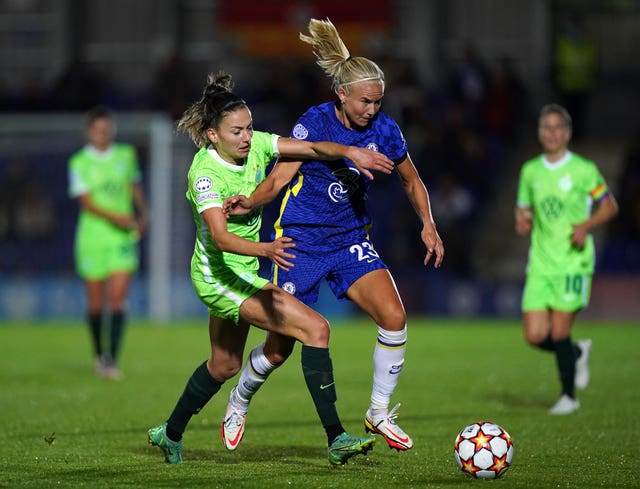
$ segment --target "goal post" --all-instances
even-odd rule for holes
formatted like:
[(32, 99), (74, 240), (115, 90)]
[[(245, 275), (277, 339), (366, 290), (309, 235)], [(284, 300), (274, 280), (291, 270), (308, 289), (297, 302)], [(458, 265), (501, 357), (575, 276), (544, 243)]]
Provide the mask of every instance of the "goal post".
[(149, 151), (150, 167), (149, 177), (151, 191), (149, 196), (151, 217), (151, 222), (147, 249), (149, 257), (148, 286), (148, 311), (150, 319), (161, 322), (169, 320), (171, 316), (171, 270), (169, 258), (171, 251), (171, 213), (172, 209), (171, 194), (171, 184), (172, 180), (171, 169), (173, 141), (173, 134), (171, 122), (166, 116), (156, 116), (151, 119), (149, 127)]

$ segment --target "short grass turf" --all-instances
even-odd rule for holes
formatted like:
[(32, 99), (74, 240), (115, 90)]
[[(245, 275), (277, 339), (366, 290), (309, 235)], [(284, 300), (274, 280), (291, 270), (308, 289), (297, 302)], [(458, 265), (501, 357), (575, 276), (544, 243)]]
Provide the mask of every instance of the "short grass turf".
[[(457, 320), (412, 317), (409, 323), (409, 340), (404, 370), (391, 404), (402, 402), (398, 424), (414, 438), (415, 448), (403, 454), (389, 449), (380, 437), (371, 453), (353, 458), (344, 468), (331, 468), (326, 457), (326, 440), (301, 374), (299, 345), (288, 362), (275, 372), (252, 402), (244, 440), (235, 452), (227, 452), (219, 439), (219, 425), (233, 381), (229, 381), (190, 424), (184, 436), (183, 465), (166, 465), (159, 449), (146, 444), (146, 429), (166, 420), (192, 371), (209, 355), (206, 319), (165, 326), (131, 320), (124, 342), (121, 364), (125, 377), (121, 382), (104, 381), (94, 375), (87, 331), (82, 323), (30, 324), (11, 322), (0, 325), (0, 414), (0, 488), (26, 487), (147, 488), (470, 488), (470, 484), (510, 488), (591, 488), (640, 487), (637, 475), (640, 458), (638, 415), (640, 400), (637, 375), (640, 370), (640, 328), (637, 324), (578, 321), (573, 338), (593, 338), (592, 380), (587, 390), (579, 393), (581, 410), (572, 416), (548, 416), (547, 409), (560, 397), (554, 357), (529, 347), (523, 342), (519, 321)], [(370, 396), (375, 327), (365, 319), (333, 321), (331, 348), (338, 393), (338, 409), (347, 431), (363, 435), (363, 418)], [(470, 480), (457, 469), (452, 455), (454, 438), (464, 426), (478, 420), (489, 420), (503, 426), (512, 436), (515, 448), (513, 464), (501, 479), (489, 481)], [(250, 336), (246, 351), (262, 340), (264, 334), (256, 329)]]

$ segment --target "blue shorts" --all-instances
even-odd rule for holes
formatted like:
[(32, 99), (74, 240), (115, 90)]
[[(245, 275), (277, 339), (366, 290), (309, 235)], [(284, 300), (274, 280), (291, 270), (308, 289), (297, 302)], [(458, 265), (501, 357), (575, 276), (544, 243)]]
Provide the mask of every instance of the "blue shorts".
[(350, 286), (361, 277), (372, 271), (387, 268), (369, 240), (365, 239), (329, 252), (309, 249), (305, 250), (294, 248), (293, 252), (296, 256), (293, 267), (287, 272), (275, 266), (272, 270), (272, 281), (279, 287), (290, 293), (305, 304), (312, 304), (317, 302), (320, 287), (322, 280), (326, 280), (334, 294), (340, 300), (347, 300), (346, 293)]

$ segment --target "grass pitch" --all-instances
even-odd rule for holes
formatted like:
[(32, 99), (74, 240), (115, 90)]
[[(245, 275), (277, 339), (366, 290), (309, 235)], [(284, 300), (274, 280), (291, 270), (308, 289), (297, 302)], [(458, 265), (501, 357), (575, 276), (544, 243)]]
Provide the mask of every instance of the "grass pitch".
[[(219, 439), (218, 428), (233, 380), (191, 421), (184, 438), (183, 465), (166, 465), (159, 449), (146, 444), (146, 429), (166, 420), (192, 371), (209, 355), (206, 320), (164, 327), (132, 321), (125, 338), (121, 364), (125, 377), (121, 382), (108, 382), (94, 376), (87, 331), (82, 323), (37, 325), (11, 323), (0, 326), (0, 414), (0, 488), (86, 487), (91, 488), (397, 488), (461, 488), (490, 484), (505, 488), (591, 488), (640, 487), (637, 476), (640, 394), (638, 386), (640, 331), (639, 325), (578, 321), (573, 338), (593, 338), (592, 380), (588, 390), (578, 393), (583, 408), (575, 415), (554, 417), (546, 411), (560, 396), (554, 358), (525, 345), (518, 321), (461, 321), (415, 318), (409, 321), (409, 340), (405, 368), (392, 402), (402, 401), (398, 422), (415, 439), (414, 449), (403, 453), (390, 450), (380, 437), (372, 453), (352, 459), (346, 467), (331, 468), (326, 458), (326, 441), (300, 370), (298, 345), (291, 359), (273, 375), (253, 401), (244, 440), (236, 452), (227, 452)], [(346, 429), (353, 433), (363, 433), (363, 417), (368, 404), (375, 328), (369, 321), (334, 322), (331, 347), (338, 393), (338, 409)], [(514, 463), (501, 479), (490, 481), (469, 480), (457, 469), (452, 454), (454, 439), (460, 429), (476, 420), (488, 420), (501, 425), (511, 434), (515, 447)], [(250, 335), (247, 351), (264, 337), (257, 330)]]

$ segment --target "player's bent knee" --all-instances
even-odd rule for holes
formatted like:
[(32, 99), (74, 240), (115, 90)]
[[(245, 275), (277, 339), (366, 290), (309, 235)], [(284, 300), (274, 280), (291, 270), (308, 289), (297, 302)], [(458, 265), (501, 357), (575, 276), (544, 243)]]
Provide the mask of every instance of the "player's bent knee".
[(267, 356), (267, 358), (272, 365), (279, 366), (283, 364), (288, 358), (292, 354), (292, 349), (285, 352), (281, 351), (277, 352), (274, 352)]
[(292, 353), (296, 342), (290, 338), (277, 335), (269, 335), (263, 347), (263, 353), (269, 362), (273, 365), (278, 366), (285, 362), (286, 360)]
[(536, 347), (540, 345), (546, 338), (547, 334), (540, 334), (533, 332), (529, 332), (525, 331), (524, 334), (524, 338), (527, 343), (532, 346)]
[(330, 324), (323, 318), (318, 319), (317, 321), (309, 321), (307, 330), (305, 331), (305, 335), (307, 338), (306, 344), (319, 347), (328, 347), (330, 336)]
[(210, 374), (213, 378), (221, 382), (224, 382), (238, 374), (242, 366), (241, 362), (230, 359), (227, 361), (219, 361), (219, 359), (212, 359), (210, 358), (207, 363), (207, 367)]
[(380, 327), (388, 331), (401, 331), (406, 325), (406, 314), (401, 310), (395, 311), (391, 314), (386, 315), (380, 323)]
[(210, 372), (212, 377), (220, 382), (224, 382), (229, 379), (235, 376), (240, 372), (240, 368), (220, 366), (219, 368), (216, 368), (214, 372)]

